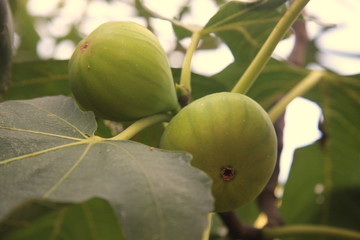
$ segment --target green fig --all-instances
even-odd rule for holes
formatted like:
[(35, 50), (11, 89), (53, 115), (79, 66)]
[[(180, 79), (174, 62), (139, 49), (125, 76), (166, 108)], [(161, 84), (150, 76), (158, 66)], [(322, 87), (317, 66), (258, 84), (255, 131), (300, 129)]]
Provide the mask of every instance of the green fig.
[(69, 62), (69, 78), (72, 91), (76, 99), (85, 109), (90, 110), (100, 117), (117, 121), (131, 121), (159, 113), (173, 111), (179, 108), (173, 79), (167, 56), (155, 35), (146, 28), (136, 23), (123, 21), (115, 21), (102, 24), (79, 43), (74, 52)]
[(225, 92), (212, 94), (196, 100), (185, 107), (170, 121), (161, 138), (160, 147), (164, 149), (185, 151), (193, 155), (192, 165), (202, 170), (213, 179), (212, 191), (215, 201), (214, 212), (223, 212), (233, 210), (255, 199), (265, 186), (271, 176), (275, 166), (277, 151), (277, 139), (273, 125), (267, 114), (260, 105), (250, 98), (242, 94)]

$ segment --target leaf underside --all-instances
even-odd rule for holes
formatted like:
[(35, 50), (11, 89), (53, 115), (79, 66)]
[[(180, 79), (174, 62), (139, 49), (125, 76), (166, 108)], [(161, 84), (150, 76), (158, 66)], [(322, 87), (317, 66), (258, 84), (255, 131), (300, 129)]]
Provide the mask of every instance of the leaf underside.
[[(93, 113), (80, 111), (72, 98), (61, 96), (19, 101), (8, 101), (0, 104), (0, 181), (2, 185), (0, 192), (2, 199), (0, 203), (0, 216), (4, 216), (7, 211), (24, 200), (41, 197), (57, 201), (78, 202), (98, 196), (109, 201), (120, 219), (126, 237), (130, 239), (185, 239), (199, 239), (207, 223), (207, 214), (212, 210), (213, 202), (210, 189), (211, 181), (205, 174), (189, 165), (191, 157), (188, 153), (172, 152), (151, 148), (145, 145), (130, 141), (115, 141), (94, 136), (96, 122)], [(136, 231), (139, 225), (143, 231)]]

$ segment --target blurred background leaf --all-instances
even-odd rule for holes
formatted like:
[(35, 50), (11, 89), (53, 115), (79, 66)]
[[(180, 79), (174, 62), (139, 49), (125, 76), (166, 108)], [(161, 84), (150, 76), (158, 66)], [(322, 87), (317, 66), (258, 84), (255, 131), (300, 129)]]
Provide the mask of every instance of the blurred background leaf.
[(67, 73), (67, 69), (68, 61), (52, 60), (45, 61), (40, 60), (36, 61), (32, 61), (20, 63), (14, 63), (12, 73), (12, 81), (8, 90), (4, 96), (5, 100), (24, 99), (29, 99), (43, 96), (62, 95), (70, 95), (71, 93)]
[(275, 0), (271, 1), (258, 1), (251, 3), (236, 1), (232, 1), (222, 6), (216, 14), (209, 20), (204, 29), (216, 33), (230, 49), (235, 59), (235, 62), (243, 68), (249, 64), (256, 54), (286, 9), (283, 4), (287, 1), (285, 0)]
[(1, 239), (7, 240), (40, 239), (62, 238), (63, 239), (93, 239), (116, 240), (120, 240), (124, 239), (118, 220), (112, 208), (108, 202), (99, 198), (93, 198), (82, 203), (75, 204), (54, 202), (41, 199), (37, 200), (27, 201), (10, 214), (0, 225), (0, 229)]
[(28, 0), (16, 0), (16, 10), (13, 17), (14, 19), (15, 30), (19, 37), (20, 41), (19, 46), (16, 50), (16, 53), (14, 57), (14, 61), (20, 62), (25, 61), (35, 60), (39, 58), (37, 52), (37, 45), (40, 38), (39, 34), (35, 31), (35, 19), (28, 13), (27, 6)]
[(4, 1), (0, 1), (0, 100), (2, 100), (2, 95), (6, 90), (10, 81), (11, 77), (11, 70), (13, 50), (13, 42), (14, 36), (13, 25), (12, 14), (7, 0), (2, 0)]
[(360, 183), (359, 165), (360, 147), (360, 80), (359, 75), (353, 76), (340, 76), (328, 73), (318, 86), (306, 95), (321, 106), (323, 114), (323, 118), (320, 124), (320, 128), (323, 134), (321, 140), (309, 146), (297, 150), (293, 161), (288, 180), (285, 186), (281, 209), (287, 223), (318, 223), (351, 228), (360, 231), (360, 209), (359, 205)]

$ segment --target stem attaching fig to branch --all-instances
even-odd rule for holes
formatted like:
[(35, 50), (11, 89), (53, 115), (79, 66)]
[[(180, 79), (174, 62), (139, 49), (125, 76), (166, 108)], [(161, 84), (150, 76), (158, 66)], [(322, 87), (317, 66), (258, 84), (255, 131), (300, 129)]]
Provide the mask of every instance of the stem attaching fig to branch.
[(138, 133), (148, 127), (154, 124), (162, 122), (168, 121), (173, 117), (169, 114), (163, 113), (159, 114), (156, 114), (152, 116), (141, 119), (135, 122), (123, 131), (116, 136), (109, 139), (112, 140), (128, 140), (135, 136)]
[(279, 21), (263, 45), (256, 56), (239, 80), (232, 90), (234, 92), (246, 94), (257, 78), (267, 63), (271, 56), (275, 48), (280, 41), (300, 14), (303, 9), (310, 0), (295, 0), (285, 14)]
[(188, 89), (189, 92), (191, 92), (191, 61), (194, 53), (198, 45), (199, 41), (201, 37), (201, 32), (199, 31), (194, 31), (192, 36), (190, 44), (186, 52), (186, 53), (182, 68), (180, 80), (180, 84)]

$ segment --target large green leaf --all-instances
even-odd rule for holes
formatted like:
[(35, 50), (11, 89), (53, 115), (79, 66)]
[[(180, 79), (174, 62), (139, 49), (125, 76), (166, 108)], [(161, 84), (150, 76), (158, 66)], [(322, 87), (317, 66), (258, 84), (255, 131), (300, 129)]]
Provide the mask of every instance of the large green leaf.
[(215, 32), (224, 42), (228, 46), (235, 58), (235, 61), (240, 63), (244, 66), (247, 66), (257, 53), (260, 48), (286, 9), (283, 5), (287, 0), (276, 0), (268, 1), (256, 1), (252, 3), (241, 1), (232, 1), (222, 6), (218, 12), (211, 18), (203, 29), (209, 32)]
[[(284, 195), (282, 201), (281, 209), (286, 222), (289, 223), (315, 223), (320, 222), (321, 218), (319, 214), (320, 210), (319, 206), (324, 200), (322, 189), (323, 187), (322, 181), (324, 177), (322, 153), (320, 142), (316, 142), (310, 146), (297, 150), (292, 165), (291, 172), (289, 175), (285, 188)], [(312, 214), (312, 219), (308, 217)]]
[[(130, 141), (119, 141), (93, 136), (97, 125), (92, 112), (80, 112), (72, 98), (59, 96), (17, 101), (8, 101), (0, 104), (0, 181), (3, 185), (0, 189), (0, 216), (4, 215), (8, 210), (23, 200), (41, 197), (59, 201), (79, 202), (94, 197), (100, 197), (110, 201), (120, 219), (127, 239), (199, 239), (207, 224), (207, 215), (214, 205), (211, 193), (211, 180), (207, 175), (191, 166), (189, 162), (191, 158), (189, 154), (155, 149), (142, 144)], [(141, 225), (141, 231), (137, 230)]]
[(359, 76), (346, 77), (328, 73), (321, 81), (317, 87), (306, 96), (320, 105), (323, 113), (323, 121), (321, 125), (323, 136), (320, 142), (296, 151), (295, 156), (288, 181), (285, 187), (282, 209), (285, 219), (288, 223), (319, 223), (352, 228), (360, 230), (360, 209), (359, 205), (360, 189), (360, 171), (359, 167), (360, 145), (360, 80)]
[[(359, 230), (360, 214), (360, 208), (359, 204), (360, 194), (359, 186), (353, 187), (347, 187), (339, 188), (327, 187), (325, 182), (332, 183), (338, 179), (329, 176), (330, 172), (328, 168), (331, 163), (324, 155), (322, 143), (319, 141), (311, 145), (300, 149), (296, 151), (288, 180), (285, 186), (283, 199), (282, 200), (281, 211), (286, 224), (322, 224)], [(339, 173), (350, 170), (341, 168), (334, 171)], [(360, 172), (356, 169), (351, 169), (350, 175)], [(310, 240), (319, 238), (306, 238)], [(304, 238), (291, 238), (293, 239), (302, 239)]]
[(91, 239), (114, 240), (119, 240), (124, 239), (116, 216), (109, 203), (102, 199), (94, 198), (79, 204), (57, 203), (44, 200), (35, 200), (29, 201), (22, 205), (18, 208), (0, 224), (0, 230), (3, 229), (6, 231), (0, 231), (0, 236), (6, 236), (0, 239), (8, 240), (55, 239)]
[(68, 81), (67, 69), (68, 61), (62, 61), (50, 60), (46, 61), (32, 61), (20, 63), (13, 63), (12, 82), (9, 87), (8, 91), (5, 95), (5, 100), (22, 99), (27, 99), (44, 96), (57, 95), (67, 95), (71, 93), (70, 87)]

